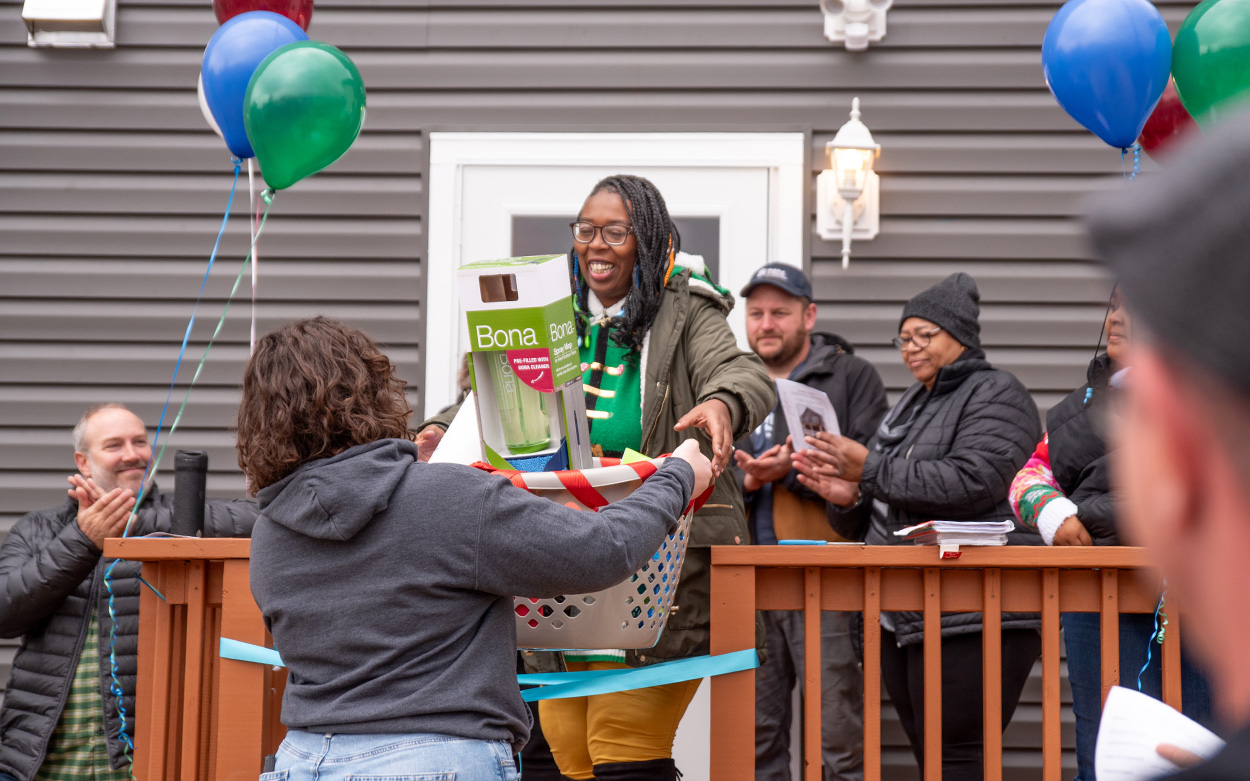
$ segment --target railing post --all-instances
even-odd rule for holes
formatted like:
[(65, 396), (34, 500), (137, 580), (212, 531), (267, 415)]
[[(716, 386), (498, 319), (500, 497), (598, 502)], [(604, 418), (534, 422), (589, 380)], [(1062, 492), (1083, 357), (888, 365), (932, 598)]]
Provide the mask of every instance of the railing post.
[(1059, 574), (1056, 568), (1044, 568), (1042, 572), (1042, 630), (1043, 710), (1043, 781), (1060, 781), (1061, 773), (1060, 690), (1060, 667)]
[(1119, 608), (1118, 569), (1106, 568), (1101, 571), (1101, 601), (1100, 626), (1102, 703), (1105, 704), (1107, 696), (1112, 686), (1118, 685), (1120, 677), (1119, 660)]
[(183, 676), (181, 781), (195, 781), (201, 778), (201, 759), (202, 677), (204, 673), (204, 641), (206, 602), (206, 564), (202, 559), (188, 562), (186, 578), (186, 596), (187, 600), (185, 662)]
[(864, 610), (863, 617), (864, 639), (863, 647), (864, 659), (863, 670), (864, 692), (864, 781), (881, 781), (881, 631), (880, 616), (881, 594), (881, 567), (866, 567), (864, 571)]
[(805, 569), (804, 630), (804, 770), (803, 774), (805, 781), (821, 781), (823, 774), (821, 726), (822, 722), (821, 653), (821, 567), (809, 567)]
[(982, 625), (983, 629), (983, 769), (985, 781), (1002, 781), (1002, 667), (1000, 569), (988, 568), (983, 571)]
[[(218, 712), (216, 781), (250, 781), (260, 773), (264, 747), (265, 719), (264, 694), (267, 668), (263, 665), (227, 659), (221, 659), (219, 696), (222, 706)], [(249, 583), (249, 561), (244, 558), (224, 561), (221, 627), (221, 636), (258, 645), (266, 644), (266, 633), (262, 615), (251, 594)]]
[[(710, 777), (719, 781), (754, 781), (755, 721), (755, 670), (741, 671), (711, 678), (711, 738)], [(711, 570), (711, 654), (721, 654), (755, 647), (755, 566), (726, 566), (713, 564)]]
[[(164, 740), (163, 729), (158, 730), (155, 705), (159, 698), (167, 702), (168, 694), (163, 686), (158, 685), (154, 665), (139, 666), (136, 682), (136, 702), (134, 720), (135, 747), (134, 770), (136, 777), (144, 781), (161, 777), (157, 769), (164, 757)], [(162, 607), (159, 599), (151, 589), (141, 587), (138, 644), (138, 657), (147, 660), (154, 659), (158, 646), (157, 616)], [(160, 584), (159, 564), (143, 565), (142, 573), (149, 582)], [(160, 718), (159, 725), (164, 726), (164, 719)], [(161, 651), (165, 650), (162, 639)]]
[(924, 694), (924, 762), (923, 775), (924, 781), (942, 781), (942, 671), (940, 569), (931, 567), (924, 569), (923, 642)]

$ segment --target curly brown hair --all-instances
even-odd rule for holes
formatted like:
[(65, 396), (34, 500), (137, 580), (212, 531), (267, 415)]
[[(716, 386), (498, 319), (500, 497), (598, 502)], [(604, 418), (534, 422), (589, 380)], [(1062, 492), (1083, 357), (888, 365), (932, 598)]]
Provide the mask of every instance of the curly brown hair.
[(405, 382), (397, 377), (393, 366), (368, 335), (337, 320), (319, 317), (293, 322), (260, 338), (245, 369), (241, 400), (236, 419), (238, 463), (249, 480), (251, 493), (277, 482), (311, 460), (329, 457), (353, 446), (388, 438), (414, 439), (408, 425), (412, 410), (404, 393)]

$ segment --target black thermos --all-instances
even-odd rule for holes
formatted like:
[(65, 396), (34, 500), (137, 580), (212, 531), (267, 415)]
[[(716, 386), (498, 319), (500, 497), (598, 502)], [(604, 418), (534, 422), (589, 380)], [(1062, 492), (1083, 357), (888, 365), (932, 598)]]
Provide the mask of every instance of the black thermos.
[(175, 457), (175, 498), (171, 533), (188, 536), (196, 536), (202, 533), (204, 519), (206, 480), (208, 461), (207, 453), (200, 451), (186, 451), (178, 450)]

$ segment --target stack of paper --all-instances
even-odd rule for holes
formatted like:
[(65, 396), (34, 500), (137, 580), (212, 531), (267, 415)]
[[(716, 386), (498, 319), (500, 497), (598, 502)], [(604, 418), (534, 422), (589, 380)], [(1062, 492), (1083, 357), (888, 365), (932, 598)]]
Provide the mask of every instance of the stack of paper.
[(1014, 522), (1010, 520), (999, 522), (962, 522), (933, 520), (897, 531), (893, 534), (912, 540), (914, 544), (947, 546), (954, 545), (981, 546), (1001, 546), (1007, 544), (1007, 533), (1014, 529)]

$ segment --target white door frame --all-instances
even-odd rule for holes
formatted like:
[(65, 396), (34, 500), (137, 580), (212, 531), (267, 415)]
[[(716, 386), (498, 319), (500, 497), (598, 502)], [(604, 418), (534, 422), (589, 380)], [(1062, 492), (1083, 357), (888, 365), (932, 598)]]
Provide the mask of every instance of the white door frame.
[(804, 194), (808, 185), (805, 135), (801, 132), (756, 133), (752, 132), (574, 133), (521, 132), (431, 132), (428, 198), (424, 357), (425, 383), (422, 394), (427, 417), (456, 396), (455, 382), (460, 359), (457, 353), (458, 309), (454, 294), (454, 271), (460, 265), (463, 171), (469, 166), (615, 166), (627, 171), (631, 167), (720, 168), (763, 168), (769, 171), (769, 251), (763, 262), (784, 262), (803, 268)]

